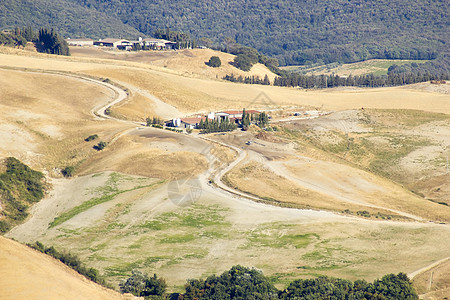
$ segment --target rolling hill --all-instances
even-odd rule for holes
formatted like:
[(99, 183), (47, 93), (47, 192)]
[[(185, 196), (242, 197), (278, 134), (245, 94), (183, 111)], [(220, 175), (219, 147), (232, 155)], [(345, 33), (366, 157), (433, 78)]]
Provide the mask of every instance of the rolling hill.
[(97, 285), (55, 259), (29, 248), (14, 241), (0, 236), (0, 260), (2, 264), (0, 283), (2, 287), (2, 299), (106, 299), (129, 299), (116, 292)]
[(130, 26), (123, 23), (115, 17), (94, 9), (90, 9), (69, 1), (63, 0), (54, 1), (48, 0), (25, 0), (13, 1), (8, 0), (0, 2), (0, 29), (12, 29), (16, 27), (20, 27), (31, 26), (37, 29), (41, 27), (49, 27), (54, 28), (65, 37), (78, 37), (101, 38), (109, 36), (138, 36), (140, 33), (135, 29)]

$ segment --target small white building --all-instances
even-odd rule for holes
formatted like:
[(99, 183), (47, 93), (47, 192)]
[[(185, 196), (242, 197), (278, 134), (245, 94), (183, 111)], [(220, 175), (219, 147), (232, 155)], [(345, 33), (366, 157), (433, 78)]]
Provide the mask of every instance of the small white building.
[(69, 39), (65, 39), (69, 46), (93, 46), (94, 40), (86, 38), (87, 39), (73, 39), (67, 38)]

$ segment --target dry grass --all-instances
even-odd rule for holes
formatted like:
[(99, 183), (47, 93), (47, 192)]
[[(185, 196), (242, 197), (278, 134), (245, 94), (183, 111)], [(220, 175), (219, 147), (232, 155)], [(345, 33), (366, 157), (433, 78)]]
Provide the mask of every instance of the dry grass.
[(95, 133), (100, 134), (101, 138), (106, 138), (129, 126), (109, 121), (95, 121), (90, 111), (92, 107), (110, 100), (114, 95), (109, 90), (74, 79), (70, 79), (54, 75), (45, 75), (12, 71), (0, 70), (0, 77), (3, 87), (0, 91), (1, 106), (0, 126), (6, 130), (0, 131), (4, 142), (0, 145), (0, 156), (15, 156), (34, 167), (50, 171), (55, 167), (63, 167), (67, 165), (76, 164), (88, 156), (92, 146), (83, 142), (84, 138)]
[(329, 195), (314, 191), (301, 186), (295, 182), (276, 174), (269, 170), (261, 164), (254, 162), (250, 162), (229, 172), (224, 179), (230, 186), (260, 197), (274, 203), (280, 202), (289, 204), (294, 207), (313, 209), (329, 210), (338, 212), (342, 212), (348, 210), (354, 213), (358, 211), (367, 211), (372, 215), (383, 215), (384, 217), (391, 216), (399, 218), (398, 214), (386, 210), (369, 207), (343, 201)]
[(146, 118), (150, 116), (155, 116), (156, 114), (154, 111), (154, 104), (150, 100), (138, 93), (135, 93), (125, 101), (113, 106), (111, 109), (111, 112), (113, 116), (121, 119), (125, 119), (134, 121), (145, 122)]
[(176, 145), (168, 146), (176, 150), (176, 152), (170, 151), (171, 149), (166, 150), (160, 149), (147, 145), (146, 139), (134, 136), (123, 136), (109, 145), (104, 150), (94, 154), (90, 157), (80, 166), (81, 174), (88, 174), (100, 171), (112, 170), (135, 175), (139, 175), (154, 178), (170, 179), (179, 178), (187, 178), (204, 172), (208, 166), (207, 162), (203, 155), (196, 153), (176, 149)]
[[(187, 49), (175, 51), (146, 51), (134, 52), (112, 51), (100, 48), (82, 47), (71, 47), (71, 54), (76, 57), (83, 57), (109, 59), (122, 61), (135, 62), (147, 64), (176, 71), (183, 75), (183, 76), (205, 78), (216, 80), (221, 79), (226, 75), (244, 76), (257, 76), (263, 79), (266, 74), (272, 82), (276, 75), (269, 71), (264, 65), (256, 64), (249, 72), (245, 72), (236, 68), (231, 64), (235, 56), (230, 54), (208, 49)], [(218, 56), (223, 64), (218, 68), (213, 68), (206, 65), (211, 56)]]
[(11, 240), (0, 236), (0, 260), (2, 263), (2, 276), (0, 276), (0, 284), (2, 287), (2, 298), (5, 299), (106, 299), (127, 299), (120, 294), (102, 287), (88, 280), (78, 273), (52, 258)]
[[(413, 283), (416, 290), (419, 294), (427, 294), (431, 292), (437, 294), (439, 290), (449, 296), (450, 284), (450, 260), (448, 260), (427, 271), (422, 273), (414, 278)], [(432, 299), (431, 297), (427, 299)]]
[[(246, 107), (250, 108), (275, 107), (282, 105), (297, 106), (310, 106), (330, 110), (338, 110), (359, 108), (402, 109), (413, 109), (450, 114), (447, 95), (407, 87), (384, 88), (374, 89), (356, 89), (352, 90), (338, 89), (318, 91), (307, 91), (290, 88), (283, 88), (270, 86), (248, 85), (180, 76), (180, 72), (146, 64), (132, 62), (103, 60), (99, 59), (75, 57), (63, 58), (44, 55), (29, 56), (28, 52), (15, 52), (21, 55), (0, 54), (0, 65), (6, 65), (18, 67), (48, 69), (83, 72), (114, 78), (130, 83), (145, 89), (185, 112), (216, 110), (227, 108), (239, 108)], [(255, 100), (263, 92), (269, 99), (265, 101)]]

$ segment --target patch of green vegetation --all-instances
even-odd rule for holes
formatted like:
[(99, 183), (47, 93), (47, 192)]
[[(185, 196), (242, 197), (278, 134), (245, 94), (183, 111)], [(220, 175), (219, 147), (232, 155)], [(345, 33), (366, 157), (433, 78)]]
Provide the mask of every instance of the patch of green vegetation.
[(156, 230), (158, 231), (170, 228), (194, 228), (198, 229), (214, 227), (220, 227), (222, 228), (231, 226), (231, 224), (225, 220), (224, 214), (228, 209), (217, 206), (209, 206), (198, 204), (194, 204), (187, 209), (177, 212), (172, 212), (164, 213), (151, 220), (137, 226), (137, 227), (152, 230)]
[(29, 124), (22, 121), (16, 121), (16, 123), (20, 125), (35, 135), (39, 137), (44, 140), (47, 140), (51, 137), (43, 133), (36, 130), (29, 125)]
[(450, 115), (442, 113), (428, 112), (419, 110), (403, 109), (378, 109), (373, 111), (389, 121), (393, 121), (403, 126), (410, 127), (414, 127), (422, 125), (430, 122), (450, 120)]
[(116, 222), (108, 224), (107, 229), (107, 230), (118, 229), (116, 228), (121, 229), (127, 226), (125, 225), (127, 224), (117, 223), (119, 222)]
[(192, 241), (196, 239), (197, 237), (193, 234), (175, 234), (173, 235), (169, 235), (159, 240), (160, 243), (168, 243), (173, 244), (184, 243)]
[(139, 227), (144, 228), (151, 230), (163, 230), (169, 228), (169, 224), (161, 221), (159, 220), (151, 220), (153, 221), (148, 221), (140, 225), (139, 226)]
[(111, 266), (105, 268), (106, 276), (128, 276), (128, 274), (130, 274), (133, 269), (139, 269), (142, 265), (144, 262), (144, 260), (136, 260), (138, 261), (130, 262), (125, 262)]
[(314, 239), (319, 240), (320, 236), (314, 233), (298, 234), (288, 234), (282, 233), (288, 231), (292, 231), (292, 226), (284, 224), (274, 223), (276, 224), (265, 224), (261, 226), (256, 230), (250, 233), (248, 233), (247, 237), (248, 243), (247, 243), (241, 247), (246, 249), (254, 247), (282, 248), (288, 248), (293, 247), (297, 249), (306, 247), (312, 243)]
[(388, 178), (392, 178), (392, 167), (398, 164), (399, 160), (420, 147), (430, 145), (429, 141), (422, 138), (405, 136), (383, 135), (390, 143), (387, 147), (383, 147), (377, 146), (365, 139), (362, 142), (367, 150), (372, 153), (375, 157), (370, 163), (369, 166), (370, 171)]
[(5, 233), (13, 226), (18, 224), (24, 220), (28, 215), (27, 209), (30, 205), (39, 201), (44, 197), (44, 175), (40, 172), (33, 170), (21, 162), (17, 159), (9, 156), (5, 161), (6, 171), (0, 175), (0, 196), (2, 207), (0, 214), (0, 233)]
[(95, 246), (88, 248), (91, 252), (97, 252), (97, 251), (105, 249), (108, 245), (107, 243), (103, 243), (99, 244)]
[(97, 205), (113, 200), (117, 196), (123, 193), (143, 188), (150, 187), (161, 184), (165, 181), (161, 181), (147, 185), (139, 186), (130, 189), (124, 190), (119, 190), (117, 186), (118, 179), (120, 178), (120, 175), (116, 173), (111, 173), (108, 181), (105, 186), (100, 189), (104, 194), (104, 195), (89, 200), (73, 208), (57, 217), (49, 224), (49, 228), (52, 228), (61, 224), (72, 218), (77, 215)]

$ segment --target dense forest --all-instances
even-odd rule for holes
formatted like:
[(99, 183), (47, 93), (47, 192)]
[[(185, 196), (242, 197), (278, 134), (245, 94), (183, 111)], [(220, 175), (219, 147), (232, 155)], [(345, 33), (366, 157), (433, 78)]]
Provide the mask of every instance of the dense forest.
[(140, 34), (151, 35), (159, 28), (169, 28), (176, 31), (184, 32), (207, 46), (226, 47), (227, 41), (235, 41), (243, 45), (253, 47), (265, 55), (279, 59), (280, 65), (341, 62), (346, 63), (376, 58), (399, 59), (432, 59), (442, 56), (442, 52), (448, 48), (448, 2), (444, 0), (422, 0), (412, 1), (390, 0), (298, 0), (269, 1), (259, 0), (249, 1), (239, 0), (223, 1), (201, 0), (197, 1), (187, 0), (53, 0), (5, 0), (0, 2), (0, 29), (29, 25), (36, 27), (53, 27), (68, 37), (87, 37), (98, 38), (107, 35), (135, 38)]
[(203, 37), (211, 39), (214, 44), (222, 43), (228, 37), (243, 45), (252, 46), (262, 53), (279, 59), (280, 65), (293, 64), (303, 64), (320, 61), (327, 63), (336, 61), (351, 62), (372, 58), (403, 59), (432, 59), (437, 57), (441, 50), (446, 48), (449, 37), (448, 32), (448, 3), (444, 0), (422, 0), (412, 1), (390, 0), (340, 0), (332, 1), (320, 0), (248, 1), (240, 0), (222, 1), (202, 0), (198, 1), (186, 0), (145, 0), (141, 1), (127, 0), (66, 0), (86, 7), (117, 16), (123, 22), (146, 34), (151, 34), (154, 30), (165, 26), (178, 31), (183, 31), (199, 39)]
[(72, 38), (87, 37), (96, 39), (110, 37), (136, 37), (141, 34), (139, 31), (123, 23), (116, 17), (97, 10), (84, 7), (68, 0), (2, 0), (0, 3), (0, 30), (10, 30), (19, 27), (25, 27), (30, 26), (34, 28), (54, 28), (65, 38)]

